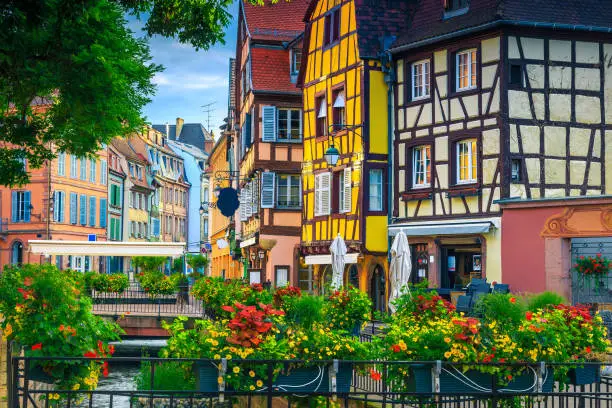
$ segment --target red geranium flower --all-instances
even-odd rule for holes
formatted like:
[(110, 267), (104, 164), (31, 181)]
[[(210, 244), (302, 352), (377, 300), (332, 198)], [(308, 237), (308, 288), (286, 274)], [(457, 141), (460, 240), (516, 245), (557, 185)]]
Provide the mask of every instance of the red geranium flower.
[(401, 351), (401, 349), (399, 345), (396, 344), (391, 347), (393, 351), (393, 352), (397, 353)]
[(527, 312), (526, 313), (526, 319), (529, 321), (531, 321), (533, 317), (533, 313), (529, 311)]
[(90, 358), (94, 358), (98, 357), (97, 353), (94, 351), (89, 351), (85, 353), (84, 352), (84, 357)]
[(24, 280), (24, 285), (27, 286), (31, 286), (31, 285), (33, 282), (31, 277), (26, 277)]
[(509, 300), (510, 302), (514, 304), (515, 302), (516, 304), (516, 299), (515, 297), (511, 297)]
[(107, 377), (109, 373), (108, 367), (108, 363), (106, 360), (103, 364), (103, 376), (106, 377)]
[(370, 374), (371, 378), (375, 381), (380, 381), (381, 379), (381, 373), (373, 369), (370, 372)]
[(38, 343), (34, 344), (31, 348), (33, 350), (38, 350), (42, 349), (42, 343)]
[(590, 346), (588, 346), (585, 348), (585, 352), (587, 353), (591, 353), (592, 350)]

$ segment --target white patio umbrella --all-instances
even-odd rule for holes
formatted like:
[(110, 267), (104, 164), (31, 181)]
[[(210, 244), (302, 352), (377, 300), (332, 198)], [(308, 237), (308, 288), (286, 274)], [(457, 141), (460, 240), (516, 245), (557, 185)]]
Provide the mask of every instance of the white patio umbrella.
[(410, 250), (407, 237), (403, 231), (400, 231), (396, 236), (392, 244), (391, 251), (390, 277), (391, 285), (389, 300), (389, 309), (394, 313), (396, 308), (392, 305), (392, 301), (401, 295), (403, 287), (407, 287), (410, 278), (412, 266)]
[(340, 234), (338, 235), (331, 244), (330, 249), (332, 261), (332, 274), (331, 285), (332, 289), (339, 289), (342, 285), (344, 268), (345, 266), (345, 256), (347, 253), (347, 249), (344, 241)]

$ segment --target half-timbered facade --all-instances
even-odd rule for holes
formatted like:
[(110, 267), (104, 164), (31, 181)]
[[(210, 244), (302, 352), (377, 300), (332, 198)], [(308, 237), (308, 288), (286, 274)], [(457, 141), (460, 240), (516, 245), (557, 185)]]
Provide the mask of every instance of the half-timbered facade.
[[(351, 0), (331, 1), (313, 0), (305, 17), (306, 24), (302, 68), (299, 81), (304, 91), (304, 161), (302, 169), (303, 201), (301, 248), (304, 263), (300, 271), (300, 283), (315, 280), (311, 285), (323, 290), (332, 276), (330, 244), (339, 234), (347, 244), (345, 283), (369, 292), (377, 309), (384, 310), (387, 289), (388, 157), (389, 151), (388, 90), (385, 80), (386, 72), (380, 61), (381, 42), (391, 29), (398, 30), (406, 18), (400, 9)], [(333, 146), (340, 153), (337, 163), (329, 163), (324, 155)]]
[(306, 0), (297, 0), (289, 2), (280, 2), (274, 5), (266, 1), (263, 6), (254, 6), (242, 0), (239, 6), (238, 36), (236, 54), (236, 121), (239, 127), (238, 140), (234, 145), (237, 151), (240, 176), (240, 215), (236, 220), (242, 225), (235, 230), (241, 231), (241, 246), (244, 258), (247, 259), (249, 276), (252, 282), (269, 282), (275, 286), (282, 286), (296, 281), (301, 214), (301, 189), (300, 172), (303, 159), (302, 132), (301, 92), (295, 85), (300, 62), (301, 36), (303, 29), (302, 19), (307, 6)]
[[(610, 154), (612, 108), (610, 104), (611, 87), (605, 80), (612, 76), (609, 63), (612, 36), (605, 34), (611, 22), (609, 7), (602, 1), (566, 3), (474, 0), (441, 2), (437, 0), (422, 0), (415, 9), (411, 26), (392, 46), (396, 68), (394, 157), (395, 167), (392, 236), (401, 229), (407, 233), (413, 250), (413, 280), (427, 278), (436, 285), (447, 289), (466, 284), (473, 276), (485, 276), (491, 281), (511, 283), (515, 289), (541, 290), (545, 287), (530, 288), (522, 273), (519, 280), (511, 278), (516, 272), (502, 267), (507, 249), (513, 245), (503, 233), (506, 227), (500, 205), (509, 202), (554, 199), (609, 194), (612, 165)], [(512, 250), (513, 266), (521, 255)]]

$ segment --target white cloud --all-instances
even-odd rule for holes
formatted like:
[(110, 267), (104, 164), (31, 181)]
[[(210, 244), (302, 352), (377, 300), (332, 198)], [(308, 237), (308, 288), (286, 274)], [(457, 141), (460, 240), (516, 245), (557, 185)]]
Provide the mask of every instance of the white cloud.
[(228, 79), (218, 75), (179, 74), (157, 73), (153, 79), (153, 83), (154, 83), (161, 87), (169, 88), (193, 90), (198, 89), (227, 88), (228, 86)]

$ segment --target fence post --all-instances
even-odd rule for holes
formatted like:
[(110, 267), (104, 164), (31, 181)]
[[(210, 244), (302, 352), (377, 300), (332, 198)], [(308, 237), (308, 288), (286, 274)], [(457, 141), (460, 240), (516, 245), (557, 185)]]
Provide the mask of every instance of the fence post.
[(26, 358), (24, 362), (24, 377), (23, 394), (23, 398), (22, 407), (27, 408), (28, 399), (29, 378), (29, 359)]
[(498, 382), (498, 374), (496, 371), (492, 376), (491, 392), (492, 394), (492, 403), (491, 408), (497, 408), (498, 406), (498, 390), (497, 386)]
[(267, 366), (267, 372), (268, 376), (267, 381), (268, 390), (267, 397), (267, 406), (268, 408), (272, 408), (273, 402), (273, 365), (272, 363), (268, 361)]

